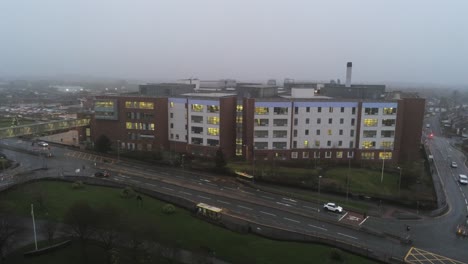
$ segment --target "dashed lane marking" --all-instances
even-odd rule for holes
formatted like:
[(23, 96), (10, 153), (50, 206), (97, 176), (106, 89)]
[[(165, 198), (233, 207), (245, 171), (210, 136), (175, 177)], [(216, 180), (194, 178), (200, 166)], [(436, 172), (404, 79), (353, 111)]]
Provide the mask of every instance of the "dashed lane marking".
[(254, 210), (251, 208), (239, 205), (238, 206), (238, 207), (243, 208), (249, 210)]
[(276, 217), (276, 215), (274, 214), (262, 211), (259, 212), (261, 213), (272, 216)]
[(211, 198), (199, 195), (198, 196), (198, 197), (209, 200), (211, 200)]
[(175, 190), (167, 187), (160, 187), (167, 190), (173, 191)]
[(273, 197), (265, 196), (261, 195), (261, 197), (272, 200), (274, 200), (274, 198)]
[(275, 203), (289, 207), (292, 205), (284, 203), (278, 202)]
[(285, 217), (283, 219), (297, 223), (300, 223), (300, 221), (292, 219)]
[(225, 204), (229, 204), (231, 203), (224, 201), (220, 200), (216, 200), (219, 202)]
[(319, 229), (325, 231), (329, 231), (325, 228), (321, 227), (310, 224), (308, 224), (308, 226)]
[(354, 239), (356, 239), (357, 241), (358, 238), (348, 235), (341, 233), (336, 233), (339, 235)]
[(192, 195), (192, 194), (187, 192), (181, 191), (178, 192), (186, 195)]

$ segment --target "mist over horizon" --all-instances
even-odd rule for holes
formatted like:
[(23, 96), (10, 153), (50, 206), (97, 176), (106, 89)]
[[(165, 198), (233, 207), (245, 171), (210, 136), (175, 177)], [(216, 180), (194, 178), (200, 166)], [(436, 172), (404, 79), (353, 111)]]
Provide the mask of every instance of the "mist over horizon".
[(468, 59), (468, 33), (468, 19), (464, 13), (468, 8), (468, 2), (441, 3), (436, 1), (406, 1), (378, 2), (369, 0), (341, 2), (291, 1), (286, 2), (274, 1), (202, 1), (194, 2), (178, 0), (169, 2), (145, 1), (137, 4), (124, 1), (83, 1), (71, 4), (55, 0), (37, 2), (14, 1), (0, 3), (4, 23), (0, 24), (0, 32), (4, 40), (0, 54), (0, 79), (62, 79), (131, 80), (143, 82), (169, 81), (187, 78), (209, 80), (230, 78), (240, 81), (264, 81), (274, 79), (280, 82), (286, 78), (316, 81), (345, 80), (346, 61), (353, 62), (353, 83), (366, 83), (387, 84), (391, 83), (454, 86), (468, 86), (465, 63)]

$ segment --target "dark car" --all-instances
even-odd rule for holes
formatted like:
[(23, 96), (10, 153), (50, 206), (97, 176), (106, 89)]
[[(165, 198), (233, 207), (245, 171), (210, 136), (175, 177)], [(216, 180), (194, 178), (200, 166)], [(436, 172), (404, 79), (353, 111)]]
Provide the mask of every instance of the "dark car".
[(100, 171), (98, 172), (97, 172), (93, 175), (96, 177), (104, 178), (105, 177), (110, 177), (110, 173), (107, 171)]

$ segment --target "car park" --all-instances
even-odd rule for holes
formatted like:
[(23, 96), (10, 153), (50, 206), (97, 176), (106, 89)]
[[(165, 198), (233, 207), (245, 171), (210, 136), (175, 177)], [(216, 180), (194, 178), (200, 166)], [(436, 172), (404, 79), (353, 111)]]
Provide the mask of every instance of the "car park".
[(99, 171), (95, 173), (94, 176), (97, 177), (102, 178), (106, 177), (104, 178), (110, 177), (110, 173), (107, 171)]
[(326, 210), (334, 212), (342, 213), (343, 209), (342, 207), (337, 205), (338, 204), (332, 203), (327, 203), (325, 204), (324, 204), (323, 208)]
[(451, 162), (451, 167), (453, 168), (457, 168), (458, 166), (456, 162), (454, 161)]
[(467, 185), (468, 183), (468, 177), (466, 175), (462, 174), (460, 174), (459, 177), (459, 183), (465, 185)]

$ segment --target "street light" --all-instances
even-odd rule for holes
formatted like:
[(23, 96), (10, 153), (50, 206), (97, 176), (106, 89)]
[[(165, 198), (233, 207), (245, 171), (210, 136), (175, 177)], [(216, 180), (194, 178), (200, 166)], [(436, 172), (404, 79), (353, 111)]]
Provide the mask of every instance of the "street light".
[(399, 171), (399, 181), (398, 190), (398, 194), (400, 197), (401, 183), (402, 169), (401, 167), (398, 167)]
[(381, 183), (383, 183), (384, 171), (385, 161), (386, 155), (385, 148), (382, 156), (382, 164), (381, 179)]
[(117, 150), (118, 158), (118, 162), (120, 162), (120, 140), (117, 140)]
[(348, 169), (347, 176), (346, 191), (346, 203), (348, 203), (349, 191), (349, 180), (350, 168), (350, 164), (351, 160), (349, 158), (348, 163)]
[(323, 176), (319, 176), (318, 183), (318, 194), (320, 197), (320, 181), (322, 177)]

